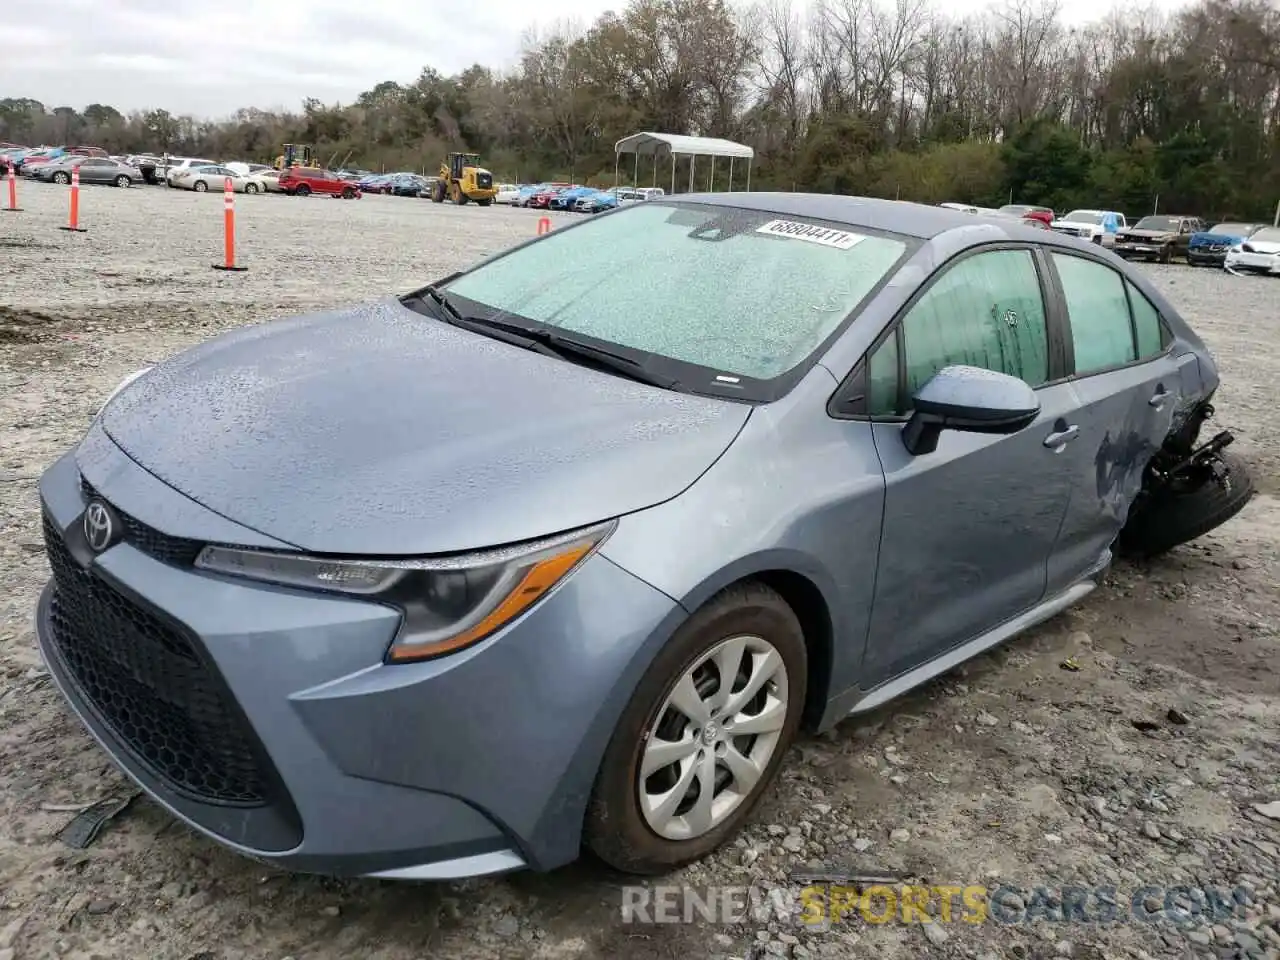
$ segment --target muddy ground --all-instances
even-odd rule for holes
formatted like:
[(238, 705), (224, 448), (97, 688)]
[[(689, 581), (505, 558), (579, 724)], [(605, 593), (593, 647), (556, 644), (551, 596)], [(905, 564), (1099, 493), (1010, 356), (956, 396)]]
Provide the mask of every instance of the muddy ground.
[[(1241, 516), (1205, 539), (1149, 566), (1122, 565), (1083, 606), (883, 710), (794, 747), (779, 788), (735, 847), (666, 881), (701, 892), (709, 885), (774, 886), (806, 862), (897, 873), (935, 883), (1017, 887), (1034, 922), (876, 924), (858, 915), (825, 931), (764, 913), (740, 923), (623, 924), (621, 880), (586, 862), (553, 874), (428, 887), (288, 876), (229, 854), (140, 800), (84, 851), (69, 849), (55, 835), (74, 816), (69, 810), (127, 786), (70, 715), (46, 678), (32, 640), (31, 611), (48, 572), (40, 545), (35, 477), (79, 438), (104, 395), (126, 373), (230, 326), (412, 287), (535, 233), (538, 215), (519, 210), (437, 207), (424, 201), (375, 197), (354, 201), (251, 196), (238, 201), (241, 275), (210, 270), (221, 255), (222, 199), (153, 188), (84, 188), (81, 234), (65, 233), (66, 189), (23, 184), (20, 213), (0, 213), (0, 606), (0, 958), (297, 958), (522, 957), (630, 960), (689, 957), (1280, 957), (1280, 825), (1254, 808), (1280, 798), (1280, 678), (1276, 670), (1280, 462), (1276, 387), (1280, 282), (1177, 267), (1149, 268), (1205, 335), (1223, 370), (1218, 422), (1236, 431), (1261, 493)], [(1057, 922), (1052, 896), (1072, 884), (1115, 888), (1122, 923)], [(1163, 910), (1239, 885), (1246, 889), (1235, 917), (1179, 926)], [(1006, 899), (1001, 918), (1019, 920), (1018, 900)], [(1048, 901), (1027, 891), (1050, 887)]]

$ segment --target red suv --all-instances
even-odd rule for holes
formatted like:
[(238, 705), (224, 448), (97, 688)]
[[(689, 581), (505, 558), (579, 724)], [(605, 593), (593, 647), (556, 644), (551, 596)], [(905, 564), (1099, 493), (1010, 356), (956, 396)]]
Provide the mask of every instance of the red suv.
[(356, 185), (328, 171), (317, 168), (293, 167), (282, 172), (278, 181), (281, 188), (285, 193), (297, 196), (305, 196), (315, 193), (351, 199), (361, 197), (361, 192)]

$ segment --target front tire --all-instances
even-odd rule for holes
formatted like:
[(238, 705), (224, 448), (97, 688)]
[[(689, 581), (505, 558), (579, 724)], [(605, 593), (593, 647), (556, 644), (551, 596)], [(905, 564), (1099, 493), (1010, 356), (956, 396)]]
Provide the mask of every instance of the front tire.
[(257, 194), (259, 191), (258, 185), (254, 183), (248, 183), (245, 187), (245, 194)]
[(53, 181), (61, 185), (66, 185), (70, 183), (70, 177), (67, 173), (59, 172), (53, 175)]
[(193, 189), (197, 192), (208, 192), (208, 183), (202, 180), (198, 180), (193, 184)]
[(1136, 559), (1149, 559), (1165, 553), (1177, 546), (1191, 541), (1215, 529), (1238, 514), (1251, 499), (1255, 490), (1247, 464), (1236, 454), (1223, 452), (1220, 456), (1228, 481), (1225, 487), (1209, 479), (1197, 487), (1186, 492), (1170, 490), (1157, 492), (1144, 502), (1135, 505), (1117, 541), (1118, 553)]
[(597, 774), (584, 827), (585, 844), (605, 863), (628, 874), (659, 875), (709, 854), (737, 833), (771, 785), (799, 726), (806, 693), (807, 651), (796, 614), (781, 596), (762, 584), (741, 584), (721, 592), (688, 619), (655, 658), (623, 711)]
[(132, 182), (131, 178), (126, 175), (120, 175), (115, 180), (115, 185), (120, 188), (127, 188), (131, 186)]

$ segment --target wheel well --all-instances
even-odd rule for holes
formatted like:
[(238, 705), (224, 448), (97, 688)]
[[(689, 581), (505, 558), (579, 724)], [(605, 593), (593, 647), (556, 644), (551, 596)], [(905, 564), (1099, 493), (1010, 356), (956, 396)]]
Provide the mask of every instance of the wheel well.
[(804, 635), (808, 652), (808, 674), (806, 688), (806, 700), (801, 724), (811, 728), (821, 719), (829, 693), (833, 652), (833, 630), (829, 608), (823, 595), (816, 585), (803, 575), (787, 570), (771, 570), (754, 574), (747, 579), (762, 583), (775, 591), (786, 601), (798, 618)]

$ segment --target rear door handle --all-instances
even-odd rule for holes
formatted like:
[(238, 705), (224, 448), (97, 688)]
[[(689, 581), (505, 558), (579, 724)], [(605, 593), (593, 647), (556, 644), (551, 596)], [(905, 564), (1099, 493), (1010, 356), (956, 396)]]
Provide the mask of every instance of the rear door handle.
[(1068, 443), (1076, 438), (1079, 433), (1079, 429), (1078, 425), (1071, 425), (1060, 431), (1053, 432), (1044, 438), (1043, 445), (1047, 448), (1054, 449), (1055, 451), (1060, 450)]

